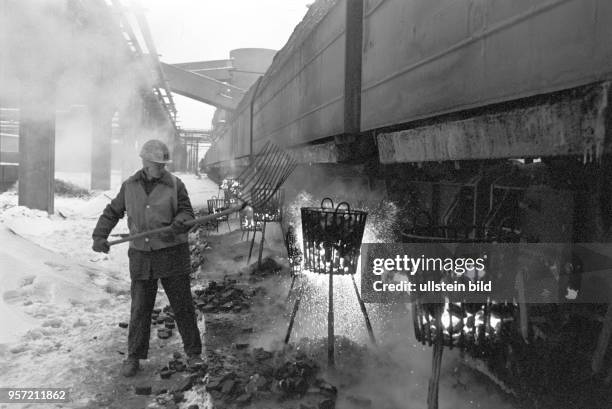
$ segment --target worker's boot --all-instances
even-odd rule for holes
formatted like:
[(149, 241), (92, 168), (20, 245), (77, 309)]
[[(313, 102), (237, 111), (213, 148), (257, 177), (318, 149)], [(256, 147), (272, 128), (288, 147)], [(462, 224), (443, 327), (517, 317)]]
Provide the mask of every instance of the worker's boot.
[(187, 364), (190, 369), (197, 369), (201, 368), (204, 364), (204, 362), (202, 359), (200, 354), (192, 354), (190, 355), (189, 355), (187, 360)]
[(129, 357), (123, 362), (121, 372), (124, 377), (131, 377), (135, 375), (138, 371), (139, 369), (139, 360), (140, 359), (136, 358)]

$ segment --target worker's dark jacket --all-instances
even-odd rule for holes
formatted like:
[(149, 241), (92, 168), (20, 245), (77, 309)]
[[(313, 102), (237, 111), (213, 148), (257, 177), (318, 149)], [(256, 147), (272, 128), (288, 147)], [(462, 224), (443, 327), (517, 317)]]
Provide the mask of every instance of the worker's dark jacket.
[[(176, 216), (183, 213), (193, 218), (193, 211), (186, 188), (182, 181), (164, 170), (160, 179), (147, 180), (144, 170), (140, 170), (123, 183), (118, 194), (105, 209), (100, 217), (92, 235), (94, 239), (98, 237), (107, 238), (110, 233), (120, 219), (127, 213), (130, 235), (170, 225)], [(191, 272), (189, 248), (186, 234), (171, 234), (152, 235), (131, 241), (128, 253), (130, 264), (130, 273), (132, 280), (142, 280), (165, 277), (181, 274), (187, 274)]]

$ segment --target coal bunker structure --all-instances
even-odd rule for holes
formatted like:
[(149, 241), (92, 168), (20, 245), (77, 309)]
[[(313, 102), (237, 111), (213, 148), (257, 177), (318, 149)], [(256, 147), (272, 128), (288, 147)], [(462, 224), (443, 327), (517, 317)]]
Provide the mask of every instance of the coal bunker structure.
[[(287, 201), (301, 190), (352, 202), (390, 199), (400, 207), (400, 225), (393, 236), (402, 243), (553, 243), (566, 245), (565, 254), (547, 265), (524, 270), (500, 267), (492, 273), (509, 283), (507, 297), (479, 303), (456, 302), (447, 307), (418, 301), (413, 309), (417, 339), (427, 345), (457, 347), (486, 363), (487, 372), (511, 390), (533, 402), (536, 396), (551, 395), (560, 407), (595, 407), (611, 400), (606, 386), (611, 376), (609, 337), (612, 329), (611, 276), (592, 261), (609, 255), (604, 249), (611, 237), (612, 218), (610, 178), (612, 170), (611, 119), (609, 104), (612, 69), (612, 6), (603, 0), (539, 0), (530, 2), (391, 0), (321, 0), (314, 3), (285, 46), (275, 56), (267, 72), (251, 86), (225, 123), (215, 130), (215, 142), (204, 158), (208, 174), (219, 179), (235, 177), (269, 140), (291, 152), (301, 164), (286, 185)], [(564, 271), (559, 302), (542, 304), (524, 293), (540, 294), (548, 289), (538, 282), (542, 268), (549, 276), (552, 264)]]

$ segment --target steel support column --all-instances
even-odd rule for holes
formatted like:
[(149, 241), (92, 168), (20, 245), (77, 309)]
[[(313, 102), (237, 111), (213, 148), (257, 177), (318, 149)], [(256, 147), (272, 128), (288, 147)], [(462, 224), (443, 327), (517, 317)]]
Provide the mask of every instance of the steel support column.
[(361, 92), (362, 50), (363, 26), (363, 0), (347, 1), (346, 10), (345, 73), (344, 112), (344, 128), (345, 134), (353, 136), (359, 134), (361, 121)]
[(26, 86), (24, 81), (21, 98), (19, 136), (19, 148), (20, 156), (18, 176), (19, 180), (18, 195), (18, 204), (33, 209), (45, 210), (51, 215), (54, 211), (55, 130), (55, 95), (53, 90), (35, 82), (30, 83)]
[(355, 157), (357, 152), (362, 150), (358, 140), (361, 128), (361, 88), (363, 21), (363, 0), (346, 1), (346, 26), (344, 91), (344, 134), (335, 137), (336, 150), (339, 162), (346, 162)]

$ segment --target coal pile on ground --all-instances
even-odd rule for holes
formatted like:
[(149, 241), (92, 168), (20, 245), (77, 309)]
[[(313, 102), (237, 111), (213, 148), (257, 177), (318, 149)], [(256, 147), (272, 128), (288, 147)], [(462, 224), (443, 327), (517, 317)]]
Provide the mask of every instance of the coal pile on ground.
[[(173, 374), (183, 372), (200, 373), (203, 377), (207, 370), (207, 364), (199, 365), (194, 365), (190, 366), (188, 360), (183, 360), (181, 354), (177, 352), (174, 352), (172, 358), (167, 365), (162, 368), (159, 373), (161, 379), (166, 379), (170, 378)], [(182, 390), (188, 389), (188, 386)]]
[(248, 310), (250, 307), (250, 298), (255, 294), (256, 290), (252, 290), (242, 285), (237, 284), (237, 280), (226, 278), (221, 282), (211, 281), (205, 289), (195, 290), (194, 302), (196, 306), (202, 313), (207, 313), (231, 312), (236, 313)]
[(284, 402), (299, 403), (299, 408), (334, 408), (338, 390), (328, 382), (321, 378), (319, 366), (312, 357), (290, 348), (280, 351), (271, 352), (262, 348), (248, 349), (248, 344), (235, 344), (232, 348), (225, 347), (208, 352), (209, 376), (206, 388), (215, 401), (215, 408), (222, 408), (226, 405), (244, 405), (257, 402)]
[(67, 197), (87, 198), (91, 196), (91, 193), (86, 189), (80, 187), (72, 183), (57, 179), (55, 179), (54, 187), (54, 191), (56, 195)]
[(288, 273), (289, 269), (288, 266), (280, 264), (277, 260), (271, 257), (267, 257), (263, 259), (260, 266), (256, 261), (250, 266), (251, 276), (257, 278), (262, 278), (274, 275), (278, 275), (284, 273)]
[[(179, 403), (184, 401), (186, 392), (198, 385), (198, 390), (202, 384), (207, 372), (206, 364), (195, 366), (188, 366), (189, 361), (183, 359), (180, 353), (174, 352), (171, 359), (166, 366), (157, 371), (160, 379), (154, 381), (150, 384), (144, 383), (141, 387), (143, 387), (145, 395), (156, 395), (155, 400), (158, 406), (149, 405), (149, 407), (166, 408), (177, 409)], [(197, 405), (188, 407), (188, 408), (197, 407)]]

